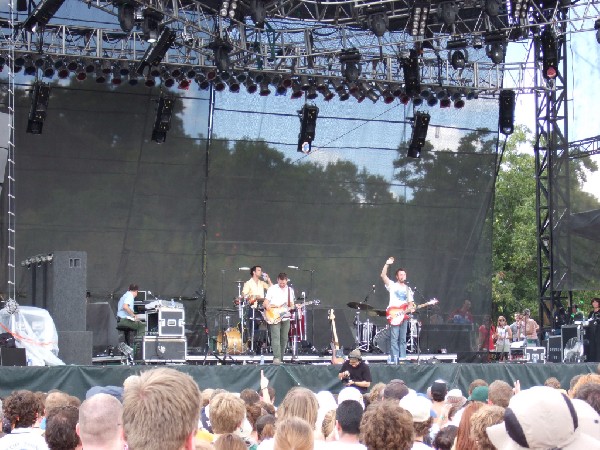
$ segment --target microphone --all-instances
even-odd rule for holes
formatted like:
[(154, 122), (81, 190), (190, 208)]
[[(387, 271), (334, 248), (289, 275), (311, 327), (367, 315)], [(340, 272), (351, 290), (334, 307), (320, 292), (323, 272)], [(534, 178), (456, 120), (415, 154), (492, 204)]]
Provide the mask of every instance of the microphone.
[(297, 266), (289, 265), (286, 267), (297, 270), (300, 268)]
[(240, 271), (249, 270), (250, 270), (250, 267), (240, 267), (238, 270)]
[(374, 283), (372, 286), (372, 293), (375, 293), (376, 289), (376, 285)]

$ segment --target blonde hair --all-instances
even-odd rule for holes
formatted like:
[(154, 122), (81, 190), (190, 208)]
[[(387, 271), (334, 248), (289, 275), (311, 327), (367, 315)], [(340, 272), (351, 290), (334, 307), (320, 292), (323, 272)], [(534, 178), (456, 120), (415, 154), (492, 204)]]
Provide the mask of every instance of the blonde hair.
[(126, 440), (130, 450), (178, 450), (183, 446), (187, 439), (194, 435), (197, 429), (200, 412), (201, 396), (198, 386), (191, 376), (170, 368), (160, 368), (144, 372), (138, 377), (130, 377), (125, 384), (123, 406), (123, 427)]
[(324, 416), (321, 426), (321, 432), (324, 440), (329, 440), (334, 431), (336, 419), (336, 410), (334, 409), (327, 412)]
[(314, 430), (316, 424), (318, 412), (318, 403), (316, 395), (308, 389), (303, 387), (294, 387), (287, 393), (277, 411), (277, 422), (292, 417), (298, 417), (303, 419), (309, 423)]
[(314, 433), (310, 424), (301, 418), (295, 417), (289, 417), (278, 422), (274, 440), (274, 450), (314, 450)]
[(247, 446), (243, 439), (236, 435), (230, 433), (226, 433), (219, 437), (213, 444), (215, 450), (247, 450)]
[(245, 402), (233, 394), (229, 393), (219, 393), (211, 400), (209, 408), (211, 425), (214, 434), (218, 434), (233, 433), (241, 424), (246, 416), (246, 406)]
[(478, 450), (493, 450), (496, 448), (489, 439), (486, 432), (487, 427), (500, 423), (504, 420), (504, 414), (505, 408), (494, 405), (484, 405), (471, 416), (470, 425), (470, 431), (472, 439), (477, 443)]
[(590, 383), (596, 384), (600, 384), (600, 374), (587, 373), (589, 374), (584, 374), (580, 376), (570, 392), (571, 398), (575, 398), (579, 389), (584, 385)]

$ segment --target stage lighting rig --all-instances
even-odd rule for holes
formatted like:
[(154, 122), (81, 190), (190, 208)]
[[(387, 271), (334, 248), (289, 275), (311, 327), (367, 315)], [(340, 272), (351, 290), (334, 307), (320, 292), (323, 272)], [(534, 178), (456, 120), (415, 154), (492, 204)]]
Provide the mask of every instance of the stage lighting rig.
[(347, 82), (351, 83), (357, 81), (361, 74), (362, 68), (360, 63), (361, 55), (359, 51), (355, 48), (350, 48), (352, 49), (341, 50), (339, 58), (341, 65), (341, 69), (342, 75)]
[(411, 12), (411, 16), (409, 20), (409, 28), (411, 36), (425, 36), (427, 23), (430, 10), (430, 6), (431, 2), (426, 0), (416, 0)]
[(501, 133), (507, 136), (513, 133), (514, 129), (515, 94), (514, 90), (501, 90), (499, 98), (499, 128)]
[(35, 32), (40, 28), (44, 28), (62, 5), (65, 0), (42, 0), (35, 8), (29, 17), (23, 22), (22, 26), (26, 31)]
[(250, 16), (254, 23), (256, 28), (263, 29), (266, 18), (266, 8), (264, 0), (251, 0), (250, 5)]
[(458, 14), (458, 5), (454, 2), (447, 2), (441, 4), (437, 11), (438, 17), (445, 25), (447, 29), (452, 31), (454, 28), (457, 12)]
[(135, 71), (142, 76), (144, 69), (148, 66), (158, 66), (175, 40), (176, 36), (174, 32), (167, 27), (164, 27), (157, 40), (153, 45), (149, 46), (139, 63)]
[(496, 42), (491, 44), (487, 45), (486, 50), (486, 54), (494, 64), (500, 64), (504, 61), (505, 53), (505, 43)]
[(411, 49), (408, 57), (401, 58), (403, 70), (405, 86), (407, 95), (412, 96), (416, 95), (420, 93), (420, 75), (419, 68), (418, 53), (416, 49)]
[(157, 143), (165, 143), (167, 132), (170, 128), (172, 114), (172, 110), (174, 105), (174, 98), (162, 95), (158, 100), (158, 104), (155, 122), (153, 127), (151, 140)]
[(301, 127), (298, 142), (297, 151), (307, 154), (311, 153), (312, 149), (312, 141), (314, 140), (316, 131), (316, 123), (319, 111), (318, 106), (305, 104), (299, 112), (299, 116), (301, 121)]
[(387, 11), (385, 6), (381, 5), (365, 8), (365, 14), (367, 15), (366, 20), (366, 24), (368, 28), (372, 31), (374, 35), (378, 37), (382, 37), (389, 28), (389, 19), (387, 15)]
[(31, 105), (26, 132), (32, 134), (42, 134), (43, 126), (47, 114), (47, 110), (49, 101), (50, 90), (50, 86), (41, 82), (37, 82), (33, 85), (33, 89), (31, 93)]
[(411, 158), (420, 158), (420, 154), (425, 143), (430, 119), (430, 114), (423, 112), (416, 112), (415, 114), (412, 134), (407, 156)]
[(547, 79), (554, 79), (558, 73), (558, 54), (555, 34), (554, 33), (548, 24), (544, 29), (540, 36), (541, 42), (542, 56), (543, 76)]
[(146, 8), (143, 12), (142, 30), (144, 39), (149, 43), (155, 43), (160, 38), (159, 34), (160, 30), (160, 23), (164, 16), (161, 12), (152, 9)]

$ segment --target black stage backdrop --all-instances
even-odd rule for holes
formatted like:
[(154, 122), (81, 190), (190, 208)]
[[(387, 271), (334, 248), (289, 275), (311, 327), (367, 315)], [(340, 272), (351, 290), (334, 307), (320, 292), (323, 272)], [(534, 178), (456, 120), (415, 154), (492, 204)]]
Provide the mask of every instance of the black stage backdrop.
[[(213, 140), (209, 143), (209, 93), (193, 87), (188, 91), (171, 91), (177, 97), (170, 130), (163, 146), (150, 141), (160, 88), (101, 85), (89, 80), (82, 83), (67, 79), (53, 84), (46, 124), (41, 136), (25, 135), (29, 103), (27, 84), (18, 89), (16, 131), (17, 262), (32, 255), (60, 250), (87, 251), (88, 287), (93, 300), (115, 302), (132, 281), (162, 297), (201, 297), (188, 303), (188, 322), (202, 323), (202, 299), (205, 294), (211, 336), (222, 319), (216, 310), (228, 306), (237, 294), (237, 281), (248, 279), (249, 273), (238, 268), (261, 264), (274, 280), (278, 272), (287, 271), (297, 292), (321, 301), (320, 308), (335, 307), (343, 324), (351, 324), (354, 313), (345, 303), (366, 300), (377, 308), (385, 308), (388, 296), (378, 275), (388, 255), (397, 257), (394, 268), (405, 267), (419, 302), (438, 297), (440, 310), (422, 312), (423, 319), (434, 312), (444, 316), (470, 298), (478, 324), (491, 309), (491, 223), (497, 134), (486, 130), (497, 128), (497, 102), (492, 100), (469, 101), (463, 110), (432, 108), (427, 142), (421, 160), (406, 159), (406, 141), (410, 139), (412, 108), (399, 103), (315, 102), (320, 109), (313, 154), (307, 156), (295, 150), (300, 126), (297, 112), (304, 102), (291, 100), (287, 96), (216, 93)], [(17, 267), (18, 300), (28, 298), (27, 268)], [(329, 334), (326, 320), (314, 325), (315, 333)]]

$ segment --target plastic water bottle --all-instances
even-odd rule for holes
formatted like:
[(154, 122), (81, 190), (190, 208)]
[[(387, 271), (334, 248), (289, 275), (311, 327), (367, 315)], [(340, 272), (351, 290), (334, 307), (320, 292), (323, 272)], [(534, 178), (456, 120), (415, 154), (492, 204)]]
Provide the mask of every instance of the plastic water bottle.
[(398, 355), (395, 355), (394, 358), (394, 364), (397, 365), (398, 363)]
[(264, 365), (265, 361), (264, 356), (261, 351), (260, 360), (260, 365)]
[(27, 366), (32, 366), (33, 364), (32, 360), (33, 359), (29, 358), (27, 360)]
[(549, 339), (549, 334), (547, 330), (545, 333), (545, 340), (548, 341)]
[(387, 364), (391, 364), (392, 363), (392, 359), (391, 355), (388, 355), (387, 360)]

